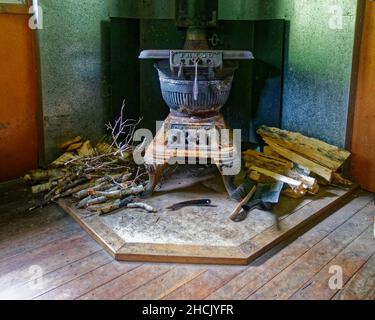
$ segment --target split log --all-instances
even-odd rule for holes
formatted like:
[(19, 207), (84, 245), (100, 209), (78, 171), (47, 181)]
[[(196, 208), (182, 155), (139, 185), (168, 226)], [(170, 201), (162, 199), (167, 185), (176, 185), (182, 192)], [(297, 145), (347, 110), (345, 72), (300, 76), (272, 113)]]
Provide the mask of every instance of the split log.
[(281, 173), (281, 174), (293, 168), (293, 163), (289, 161), (282, 158), (264, 154), (265, 153), (258, 152), (254, 150), (248, 150), (243, 153), (243, 157), (247, 168), (251, 168), (253, 166), (260, 167), (274, 172)]
[(95, 152), (95, 151), (92, 146), (90, 141), (88, 139), (87, 141), (83, 143), (77, 151), (78, 155), (81, 157), (85, 157), (92, 156)]
[(333, 177), (332, 182), (341, 186), (349, 187), (353, 185), (353, 182), (343, 177), (341, 173), (335, 172), (334, 174), (333, 172)]
[(250, 170), (255, 171), (259, 173), (269, 177), (277, 181), (280, 181), (285, 183), (289, 185), (293, 188), (299, 188), (303, 187), (303, 183), (302, 182), (283, 175), (273, 172), (263, 168), (255, 167), (257, 166), (252, 166), (250, 169)]
[(308, 159), (316, 162), (332, 171), (337, 171), (350, 156), (350, 152), (347, 151), (326, 143), (317, 139), (307, 137), (299, 133), (287, 131), (275, 128), (271, 128), (263, 125), (257, 132), (267, 144), (273, 143), (295, 152), (303, 156)]
[(310, 194), (314, 194), (312, 195), (318, 194), (320, 187), (319, 189), (319, 185), (317, 179), (301, 173), (295, 170), (292, 170), (287, 173), (288, 177), (301, 181), (304, 187), (307, 191)]
[(61, 149), (66, 149), (70, 146), (77, 143), (81, 142), (82, 138), (83, 137), (78, 136), (76, 137), (71, 140), (65, 142), (61, 145)]
[(69, 152), (76, 151), (82, 147), (83, 143), (84, 142), (80, 142), (72, 144), (70, 146), (66, 148), (66, 152)]
[(282, 191), (282, 194), (288, 197), (296, 199), (300, 199), (304, 197), (306, 195), (307, 191), (307, 190), (302, 188), (298, 188), (292, 189), (294, 188), (288, 188), (288, 187)]
[(57, 167), (64, 166), (67, 162), (78, 158), (78, 156), (71, 152), (66, 152), (53, 162), (52, 163), (51, 165), (55, 167)]
[(267, 141), (267, 142), (272, 149), (280, 155), (285, 158), (299, 165), (308, 169), (312, 172), (320, 176), (329, 182), (331, 182), (333, 173), (332, 170), (327, 168), (308, 159), (303, 157), (296, 153), (269, 141)]
[(116, 149), (112, 146), (109, 144), (103, 142), (99, 142), (95, 147), (96, 151), (100, 154), (106, 154), (116, 152)]
[(278, 154), (274, 151), (272, 149), (270, 146), (266, 145), (265, 147), (264, 145), (263, 152), (263, 153), (269, 156), (272, 156), (276, 158), (280, 158), (280, 155)]

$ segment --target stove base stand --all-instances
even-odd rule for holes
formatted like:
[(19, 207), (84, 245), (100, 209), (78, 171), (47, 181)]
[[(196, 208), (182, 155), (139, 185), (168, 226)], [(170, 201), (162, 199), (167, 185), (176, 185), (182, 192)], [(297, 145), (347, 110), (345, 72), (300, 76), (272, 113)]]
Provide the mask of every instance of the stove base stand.
[[(159, 183), (162, 177), (165, 170), (168, 166), (168, 162), (163, 164), (145, 164), (146, 169), (149, 176), (149, 180), (147, 184), (144, 192), (141, 196), (145, 198), (148, 198), (152, 196), (156, 187)], [(237, 196), (236, 192), (237, 189), (233, 181), (234, 180), (234, 176), (223, 175), (221, 168), (217, 166), (222, 176), (224, 185), (227, 192), (230, 198), (237, 201), (243, 200)]]

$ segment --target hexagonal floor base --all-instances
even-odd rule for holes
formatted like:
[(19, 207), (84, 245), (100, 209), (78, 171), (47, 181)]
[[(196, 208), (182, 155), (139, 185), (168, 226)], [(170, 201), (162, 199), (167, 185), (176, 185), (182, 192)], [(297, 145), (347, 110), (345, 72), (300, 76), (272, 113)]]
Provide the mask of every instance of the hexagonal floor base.
[[(98, 216), (87, 211), (76, 209), (72, 200), (64, 199), (57, 202), (69, 214), (98, 242), (117, 260), (161, 262), (227, 264), (247, 264), (261, 255), (315, 219), (327, 214), (331, 210), (339, 206), (357, 187), (346, 190), (331, 188), (322, 189), (319, 195), (300, 200), (283, 197), (273, 212), (281, 217), (281, 229), (277, 230), (274, 214), (258, 210), (253, 210), (245, 221), (237, 223), (231, 221), (228, 217), (238, 203), (227, 199), (226, 195), (216, 193), (203, 187), (197, 187), (163, 194), (157, 194), (145, 202), (159, 209), (158, 214), (151, 214), (137, 209), (121, 209), (109, 215), (103, 216)], [(212, 208), (186, 208), (176, 211), (169, 211), (165, 209), (172, 204), (183, 201), (202, 198), (209, 198), (218, 207)]]

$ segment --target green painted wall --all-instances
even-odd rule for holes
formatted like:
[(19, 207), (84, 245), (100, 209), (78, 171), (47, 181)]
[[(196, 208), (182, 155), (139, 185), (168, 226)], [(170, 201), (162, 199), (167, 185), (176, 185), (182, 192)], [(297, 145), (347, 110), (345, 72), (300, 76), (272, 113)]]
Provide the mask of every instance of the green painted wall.
[(44, 144), (46, 163), (58, 156), (60, 143), (76, 135), (83, 135), (95, 140), (103, 136), (105, 123), (107, 118), (106, 69), (108, 65), (106, 22), (109, 18), (108, 2), (100, 0), (38, 0), (43, 9), (43, 29), (38, 31), (41, 69), (42, 102), (44, 121)]
[[(82, 134), (97, 140), (104, 134), (104, 124), (107, 119), (109, 97), (107, 70), (109, 63), (107, 24), (110, 16), (149, 19), (174, 19), (174, 0), (78, 0), (40, 0), (44, 15), (44, 29), (38, 31), (41, 66), (42, 86), (42, 101), (44, 120), (44, 144), (47, 163), (59, 153), (58, 146), (61, 142), (77, 134)], [(221, 0), (219, 14), (221, 19), (238, 20), (287, 19), (289, 34), (286, 51), (285, 80), (283, 94), (283, 128), (297, 130), (342, 146), (345, 142), (351, 69), (357, 0), (239, 0), (235, 1)], [(331, 5), (343, 5), (343, 30), (333, 30), (329, 28), (330, 11)]]
[[(296, 130), (341, 146), (345, 145), (346, 130), (348, 113), (349, 95), (357, 4), (356, 0), (241, 0), (233, 1), (219, 0), (219, 18), (226, 20), (245, 20), (286, 19), (288, 23), (288, 34), (285, 64), (282, 125), (285, 129)], [(174, 0), (145, 0), (141, 1), (133, 0), (110, 0), (111, 15), (119, 17), (129, 17), (145, 19), (174, 19)], [(343, 29), (330, 29), (331, 10), (338, 5), (343, 8)]]

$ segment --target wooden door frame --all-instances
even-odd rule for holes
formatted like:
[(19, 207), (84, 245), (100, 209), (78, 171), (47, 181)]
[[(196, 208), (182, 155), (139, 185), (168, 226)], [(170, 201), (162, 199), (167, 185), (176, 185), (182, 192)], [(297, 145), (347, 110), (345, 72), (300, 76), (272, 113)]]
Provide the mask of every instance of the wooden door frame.
[[(38, 35), (38, 31), (33, 29), (32, 34), (32, 40), (35, 57), (35, 68), (36, 90), (36, 109), (37, 136), (38, 142), (38, 162), (39, 166), (44, 166), (44, 129), (42, 97), (41, 67), (40, 55)], [(3, 14), (32, 15), (30, 12), (30, 8), (33, 4), (33, 0), (25, 0), (25, 4), (0, 3), (0, 15)]]
[[(350, 86), (349, 106), (348, 111), (348, 115), (346, 135), (346, 149), (352, 151), (352, 144), (354, 124), (354, 118), (356, 105), (358, 84), (359, 77), (360, 59), (364, 26), (366, 2), (367, 0), (358, 0), (357, 14), (356, 21), (355, 34), (353, 55), (352, 66), (352, 70)], [(350, 162), (345, 169), (348, 174), (350, 167)]]

